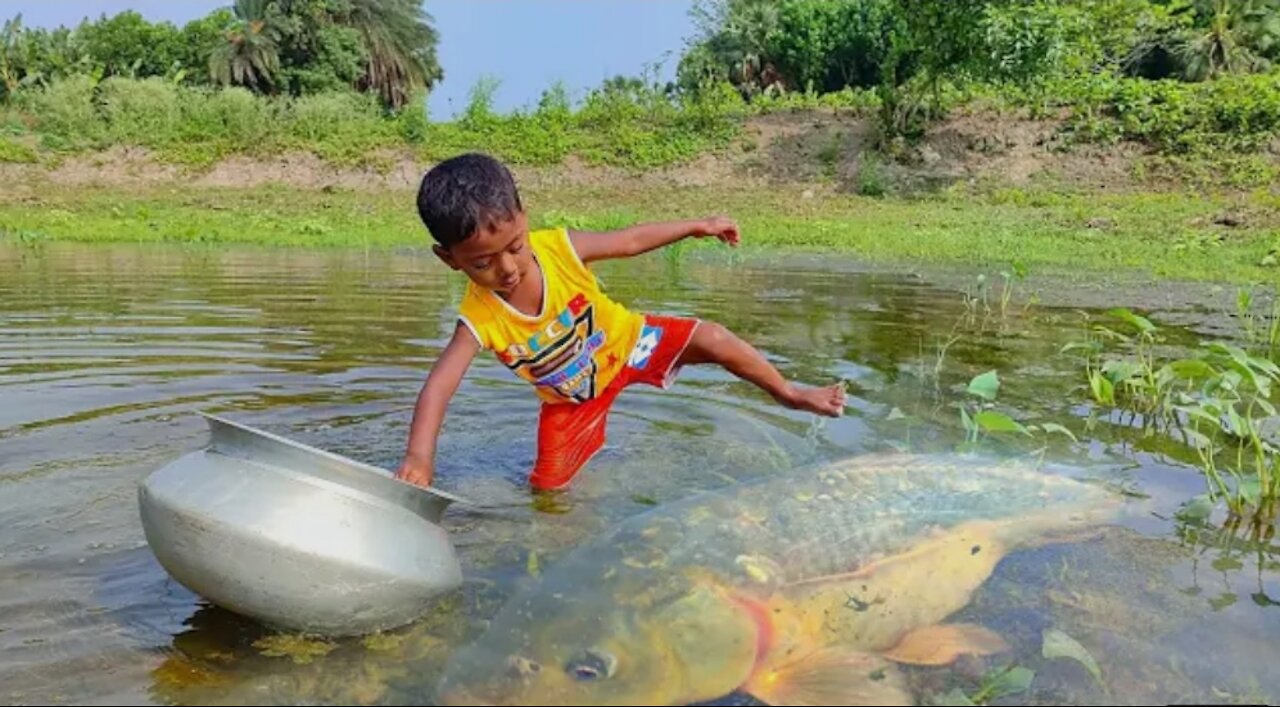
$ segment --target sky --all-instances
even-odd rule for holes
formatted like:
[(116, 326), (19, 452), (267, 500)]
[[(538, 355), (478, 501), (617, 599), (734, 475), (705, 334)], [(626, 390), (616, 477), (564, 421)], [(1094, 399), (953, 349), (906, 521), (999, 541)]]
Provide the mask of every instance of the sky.
[[(543, 90), (562, 79), (574, 100), (613, 75), (640, 75), (648, 66), (660, 65), (657, 76), (665, 81), (673, 78), (682, 48), (695, 31), (689, 12), (692, 0), (426, 0), (425, 5), (441, 37), (437, 52), (446, 77), (429, 96), (429, 114), (436, 119), (450, 118), (465, 107), (472, 87), (486, 73), (501, 81), (493, 100), (499, 112), (535, 105)], [(0, 18), (8, 19), (21, 12), (25, 25), (48, 27), (77, 24), (81, 19), (133, 9), (152, 21), (168, 20), (180, 25), (232, 0), (0, 0)]]

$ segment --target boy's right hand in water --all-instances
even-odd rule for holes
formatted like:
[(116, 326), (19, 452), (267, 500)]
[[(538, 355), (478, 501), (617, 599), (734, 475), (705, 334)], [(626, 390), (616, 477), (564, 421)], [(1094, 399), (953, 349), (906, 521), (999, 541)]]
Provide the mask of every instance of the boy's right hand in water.
[(426, 488), (433, 482), (436, 443), (444, 416), (445, 408), (457, 389), (466, 370), (481, 346), (464, 323), (460, 321), (456, 324), (453, 336), (429, 374), (416, 400), (404, 458), (394, 478)]
[(428, 460), (414, 456), (407, 456), (395, 473), (395, 478), (424, 488), (430, 486), (433, 479), (433, 466)]

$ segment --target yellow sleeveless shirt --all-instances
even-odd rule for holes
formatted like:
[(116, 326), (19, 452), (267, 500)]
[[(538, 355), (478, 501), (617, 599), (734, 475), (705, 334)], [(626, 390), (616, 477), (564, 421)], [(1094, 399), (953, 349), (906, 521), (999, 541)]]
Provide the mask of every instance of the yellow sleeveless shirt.
[(531, 383), (541, 400), (552, 403), (580, 403), (593, 399), (607, 387), (625, 365), (644, 325), (644, 318), (609, 299), (601, 289), (598, 280), (577, 255), (564, 228), (530, 231), (529, 239), (534, 258), (541, 269), (544, 289), (542, 314), (533, 317), (520, 312), (495, 293), (469, 282), (458, 315), (483, 347), (494, 352), (497, 358), (519, 377)]

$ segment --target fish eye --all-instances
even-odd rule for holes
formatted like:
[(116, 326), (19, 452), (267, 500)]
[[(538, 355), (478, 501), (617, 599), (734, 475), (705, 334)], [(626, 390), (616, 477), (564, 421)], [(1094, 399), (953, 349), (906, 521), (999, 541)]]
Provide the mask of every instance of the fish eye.
[(578, 681), (587, 682), (611, 677), (616, 669), (617, 662), (615, 657), (606, 652), (594, 649), (588, 649), (578, 655), (566, 665), (565, 669), (569, 676)]

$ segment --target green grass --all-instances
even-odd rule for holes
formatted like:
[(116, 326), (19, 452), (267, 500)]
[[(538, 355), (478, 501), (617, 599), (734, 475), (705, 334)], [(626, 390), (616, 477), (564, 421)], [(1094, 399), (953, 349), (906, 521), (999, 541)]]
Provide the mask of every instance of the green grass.
[[(1002, 190), (987, 195), (955, 191), (918, 199), (834, 195), (802, 196), (799, 187), (775, 190), (756, 189), (599, 187), (585, 190), (525, 190), (523, 197), (534, 224), (561, 224), (584, 229), (612, 228), (643, 219), (687, 218), (722, 213), (738, 219), (748, 248), (835, 251), (871, 261), (991, 265), (1017, 262), (1036, 270), (1140, 272), (1169, 278), (1237, 282), (1268, 281), (1276, 277), (1276, 255), (1280, 247), (1280, 198), (1263, 192), (1228, 198), (1188, 194), (1071, 195), (1045, 191)], [(358, 248), (427, 247), (430, 241), (416, 218), (412, 191), (329, 192), (287, 188), (226, 189), (196, 188), (169, 189), (79, 188), (44, 186), (25, 198), (0, 200), (0, 238), (30, 244), (48, 240), (103, 242), (164, 242)], [(1225, 212), (1247, 214), (1243, 225), (1231, 227), (1214, 223)]]
[(0, 137), (0, 163), (35, 163), (39, 161), (37, 152), (31, 147), (10, 138)]

